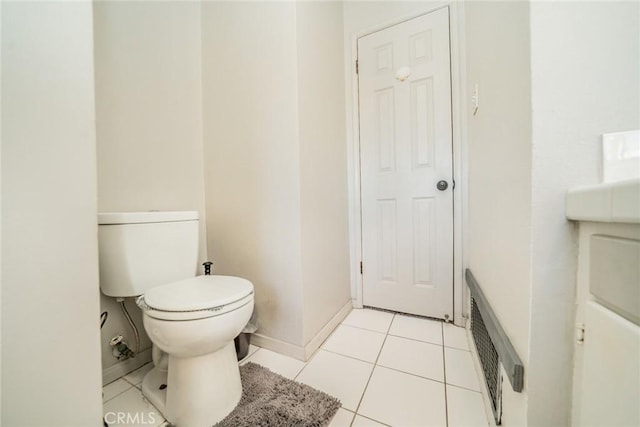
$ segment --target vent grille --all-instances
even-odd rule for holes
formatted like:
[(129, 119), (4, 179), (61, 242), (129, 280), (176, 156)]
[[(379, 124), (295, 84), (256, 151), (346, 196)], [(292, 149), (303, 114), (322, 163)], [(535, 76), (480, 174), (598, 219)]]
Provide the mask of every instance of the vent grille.
[(503, 373), (508, 378), (513, 390), (519, 393), (523, 391), (524, 375), (524, 366), (518, 355), (488, 302), (475, 278), (470, 270), (466, 268), (465, 277), (470, 290), (471, 304), (471, 331), (483, 371), (488, 389), (491, 397), (495, 420), (497, 425), (501, 424), (502, 404), (501, 390)]
[(471, 330), (480, 362), (482, 366), (486, 384), (491, 398), (491, 402), (495, 420), (498, 426), (501, 422), (501, 410), (500, 387), (501, 383), (500, 366), (500, 361), (498, 353), (492, 341), (474, 298), (472, 296), (471, 301)]

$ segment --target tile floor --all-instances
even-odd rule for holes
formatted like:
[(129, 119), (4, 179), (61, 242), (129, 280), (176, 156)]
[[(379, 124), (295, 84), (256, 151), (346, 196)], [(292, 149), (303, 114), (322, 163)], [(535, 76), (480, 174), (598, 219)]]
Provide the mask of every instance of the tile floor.
[[(464, 328), (440, 322), (366, 309), (354, 309), (307, 363), (250, 345), (249, 355), (240, 363), (251, 361), (262, 365), (279, 374), (326, 392), (341, 400), (342, 405), (331, 423), (331, 427), (354, 426), (490, 426)], [(104, 396), (104, 411), (108, 421), (115, 420), (118, 413), (138, 414), (138, 420), (130, 418), (127, 422), (113, 422), (114, 425), (148, 425), (165, 426), (166, 422), (157, 410), (143, 398), (139, 389), (142, 378), (152, 365), (148, 364), (103, 388)]]

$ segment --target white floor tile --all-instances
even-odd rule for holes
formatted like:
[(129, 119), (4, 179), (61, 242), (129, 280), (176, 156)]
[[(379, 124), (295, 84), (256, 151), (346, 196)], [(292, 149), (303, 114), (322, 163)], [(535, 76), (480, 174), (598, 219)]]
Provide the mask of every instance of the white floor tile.
[[(449, 427), (487, 427), (489, 424), (469, 346), (465, 329), (437, 321), (366, 309), (354, 309), (323, 345), (313, 358), (307, 363), (252, 345), (242, 364), (250, 361), (261, 365), (285, 377), (304, 383), (338, 398), (343, 404), (330, 423), (329, 427), (430, 426), (445, 426), (448, 415)], [(115, 426), (161, 426), (166, 422), (158, 410), (144, 398), (138, 388), (144, 376), (154, 365), (150, 363), (103, 388), (103, 412)]]
[(432, 379), (437, 381), (444, 382), (444, 371), (443, 350), (442, 346), (404, 338), (392, 336), (388, 336), (385, 342), (377, 364), (383, 366), (403, 371), (409, 373)]
[(145, 399), (144, 399), (140, 390), (132, 386), (128, 391), (120, 394), (104, 404), (103, 409), (103, 414), (106, 420), (109, 425), (126, 426), (158, 426), (164, 423), (165, 420), (158, 410)]
[(446, 383), (477, 391), (480, 391), (477, 374), (473, 362), (471, 354), (469, 351), (454, 349), (445, 347), (445, 361)]
[(348, 410), (355, 411), (363, 393), (374, 365), (320, 349), (297, 377), (296, 381), (304, 383), (335, 397), (341, 401), (343, 407)]
[(261, 348), (252, 344), (250, 344), (249, 347), (247, 355), (247, 357), (249, 357), (253, 354), (258, 350)]
[(103, 403), (113, 398), (119, 394), (127, 390), (133, 386), (123, 379), (119, 379), (103, 387)]
[(334, 417), (331, 421), (328, 427), (350, 427), (354, 417), (354, 413), (350, 411), (340, 408), (337, 412)]
[(350, 326), (340, 325), (335, 329), (333, 333), (322, 346), (323, 349), (341, 354), (372, 363), (376, 360), (385, 338), (385, 334), (366, 330)]
[(386, 424), (400, 426), (446, 426), (445, 401), (445, 393), (444, 384), (412, 375), (377, 366), (374, 371), (357, 413), (369, 418), (380, 421)]
[(254, 353), (260, 349), (260, 347), (255, 346), (251, 344), (250, 343), (249, 348), (247, 354), (244, 358), (239, 360), (239, 365), (244, 365)]
[(380, 426), (384, 427), (385, 425), (360, 415), (356, 415), (353, 422), (352, 427), (376, 427)]
[(390, 329), (389, 334), (406, 338), (409, 338), (431, 343), (442, 345), (442, 322), (434, 320), (399, 315), (395, 315)]
[(141, 384), (144, 377), (154, 366), (153, 363), (148, 363), (123, 377), (127, 381), (133, 385), (138, 386)]
[(386, 333), (388, 330), (394, 315), (391, 313), (375, 310), (367, 309), (353, 309), (349, 315), (344, 320), (342, 324), (366, 329), (377, 332)]
[(486, 427), (489, 425), (481, 393), (460, 388), (453, 386), (447, 385), (447, 401), (448, 423), (448, 427)]
[(262, 348), (255, 352), (248, 360), (249, 361), (261, 365), (278, 374), (290, 379), (294, 379), (298, 373), (302, 370), (305, 365), (305, 362)]
[(464, 350), (469, 350), (469, 342), (468, 344), (466, 329), (462, 327), (459, 327), (449, 323), (445, 323), (443, 326), (444, 344), (445, 346)]

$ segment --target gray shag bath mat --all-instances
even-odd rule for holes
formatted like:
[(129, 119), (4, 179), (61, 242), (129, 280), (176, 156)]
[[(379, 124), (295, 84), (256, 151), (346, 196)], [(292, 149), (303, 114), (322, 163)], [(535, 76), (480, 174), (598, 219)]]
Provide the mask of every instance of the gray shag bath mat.
[(285, 426), (318, 427), (327, 426), (341, 405), (339, 400), (329, 395), (304, 384), (298, 383), (283, 377), (255, 363), (249, 362), (240, 367), (243, 390), (241, 399), (237, 407), (215, 427), (266, 426), (272, 427)]

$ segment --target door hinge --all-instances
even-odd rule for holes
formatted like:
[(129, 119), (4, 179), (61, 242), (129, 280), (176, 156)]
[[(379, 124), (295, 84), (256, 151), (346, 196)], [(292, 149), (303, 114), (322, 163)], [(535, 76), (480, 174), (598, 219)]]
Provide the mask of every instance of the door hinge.
[(362, 276), (363, 272), (363, 263), (361, 260), (360, 265), (360, 273)]
[(356, 74), (359, 74), (359, 62), (356, 58), (355, 64)]
[(576, 341), (579, 345), (584, 343), (585, 333), (585, 325), (582, 323), (576, 323)]

